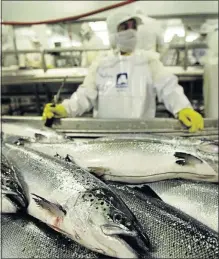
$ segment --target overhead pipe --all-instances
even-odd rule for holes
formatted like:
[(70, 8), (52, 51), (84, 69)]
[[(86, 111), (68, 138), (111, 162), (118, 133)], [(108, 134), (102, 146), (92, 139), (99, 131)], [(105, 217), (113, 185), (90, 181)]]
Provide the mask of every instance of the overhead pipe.
[(140, 0), (128, 0), (126, 1), (108, 6), (98, 9), (93, 11), (78, 15), (69, 17), (56, 19), (43, 21), (29, 22), (21, 22), (9, 21), (1, 22), (1, 24), (6, 25), (17, 25), (22, 26), (22, 25), (26, 26), (31, 25), (48, 24), (52, 24), (56, 23), (72, 21), (87, 17), (92, 15), (96, 14), (109, 10), (113, 9), (130, 4)]

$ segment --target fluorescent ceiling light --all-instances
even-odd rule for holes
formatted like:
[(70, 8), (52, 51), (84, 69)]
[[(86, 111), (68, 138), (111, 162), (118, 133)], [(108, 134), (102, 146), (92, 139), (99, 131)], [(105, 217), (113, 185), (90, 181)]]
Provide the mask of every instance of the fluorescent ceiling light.
[(186, 38), (186, 42), (192, 42), (198, 38), (200, 36), (198, 35), (187, 35)]
[(105, 46), (109, 46), (110, 42), (109, 44), (109, 36), (107, 31), (100, 31), (102, 32), (97, 32), (95, 33), (102, 41)]
[(83, 46), (82, 45), (82, 43), (78, 41), (74, 40), (71, 41), (72, 46), (77, 47)]
[(36, 34), (32, 29), (28, 28), (18, 28), (15, 30), (16, 36), (20, 37), (18, 36), (28, 36), (26, 37), (32, 36), (36, 36)]
[(107, 31), (107, 26), (105, 21), (98, 21), (96, 22), (90, 22), (88, 23), (91, 28), (94, 32), (101, 31)]
[(182, 25), (182, 20), (180, 19), (169, 19), (171, 20), (167, 20), (167, 25), (169, 26), (173, 26), (180, 25), (178, 26)]
[(164, 34), (164, 42), (167, 43), (171, 41), (175, 34), (176, 35), (179, 37), (185, 37), (185, 31), (183, 26), (175, 26), (173, 27), (167, 28), (166, 32)]

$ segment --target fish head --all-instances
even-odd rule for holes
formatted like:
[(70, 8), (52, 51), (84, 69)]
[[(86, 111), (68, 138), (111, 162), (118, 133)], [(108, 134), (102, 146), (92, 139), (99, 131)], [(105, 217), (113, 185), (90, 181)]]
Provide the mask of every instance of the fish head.
[(209, 154), (214, 154), (218, 156), (219, 151), (218, 147), (219, 148), (218, 142), (214, 141), (211, 142), (203, 143), (198, 146), (197, 147), (198, 150)]
[(149, 239), (142, 229), (140, 224), (134, 215), (120, 198), (115, 195), (110, 189), (102, 188), (97, 188), (84, 192), (78, 200), (74, 208), (77, 209), (77, 205), (86, 208), (86, 212), (80, 214), (80, 229), (86, 229), (86, 237), (90, 244), (83, 244), (88, 247), (92, 247), (92, 250), (114, 257), (121, 258), (137, 258), (143, 254), (145, 255), (150, 250)]

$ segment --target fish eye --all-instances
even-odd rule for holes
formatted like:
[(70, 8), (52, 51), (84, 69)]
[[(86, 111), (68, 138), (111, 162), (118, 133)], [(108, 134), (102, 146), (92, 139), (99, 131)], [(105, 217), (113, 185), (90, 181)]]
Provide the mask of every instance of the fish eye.
[(115, 213), (113, 217), (113, 221), (118, 223), (122, 224), (128, 228), (130, 228), (132, 226), (132, 222), (129, 220), (128, 219), (126, 216), (120, 213)]
[(121, 222), (123, 218), (123, 216), (121, 214), (117, 213), (113, 216), (113, 220), (119, 222)]

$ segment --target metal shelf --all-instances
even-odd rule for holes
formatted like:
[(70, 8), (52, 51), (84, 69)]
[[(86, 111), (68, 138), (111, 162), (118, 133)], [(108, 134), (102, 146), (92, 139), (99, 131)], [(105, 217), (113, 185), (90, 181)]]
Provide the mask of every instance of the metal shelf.
[[(22, 70), (2, 71), (2, 86), (12, 85), (16, 85), (34, 83), (46, 83), (59, 82), (63, 81), (64, 77), (68, 76), (67, 82), (81, 84), (88, 72), (87, 68), (76, 67), (78, 68), (68, 68), (50, 69), (45, 72), (41, 69)], [(203, 74), (203, 68), (197, 68), (189, 67), (186, 71), (181, 67), (173, 67), (169, 66), (171, 67), (167, 67), (168, 70), (177, 76), (178, 76), (180, 81), (193, 81), (202, 78)]]
[(83, 51), (104, 51), (111, 50), (108, 48), (101, 48), (103, 49), (97, 48), (89, 48), (75, 47), (71, 47), (69, 48), (53, 48), (49, 49), (35, 50), (16, 50), (18, 51), (12, 50), (2, 51), (3, 56), (4, 55), (21, 54), (38, 53), (44, 54), (49, 53), (57, 53), (66, 52)]
[(89, 48), (75, 47), (72, 47), (68, 48), (55, 48), (49, 49), (31, 50), (10, 50), (4, 51), (2, 52), (2, 56), (7, 55), (15, 55), (17, 58), (18, 61), (19, 54), (37, 53), (41, 54), (42, 60), (42, 68), (45, 73), (48, 69), (46, 63), (45, 55), (49, 53), (60, 53), (69, 52), (73, 52), (96, 51), (107, 51), (111, 49), (107, 48), (101, 48), (103, 49), (97, 48)]
[(192, 42), (188, 43), (178, 43), (178, 44), (176, 43), (170, 44), (169, 48), (172, 49), (179, 49), (184, 50), (186, 48), (190, 49), (199, 48), (208, 48), (207, 44), (203, 43), (199, 42), (201, 43), (195, 42)]
[(66, 82), (75, 83), (79, 84), (83, 82), (84, 78), (87, 74), (88, 70), (85, 68), (81, 68), (77, 67), (79, 68), (68, 68), (50, 69), (45, 72), (43, 69), (20, 70), (14, 71), (2, 71), (2, 85), (16, 85), (34, 83), (43, 83), (56, 82), (62, 82), (64, 77), (68, 76)]

